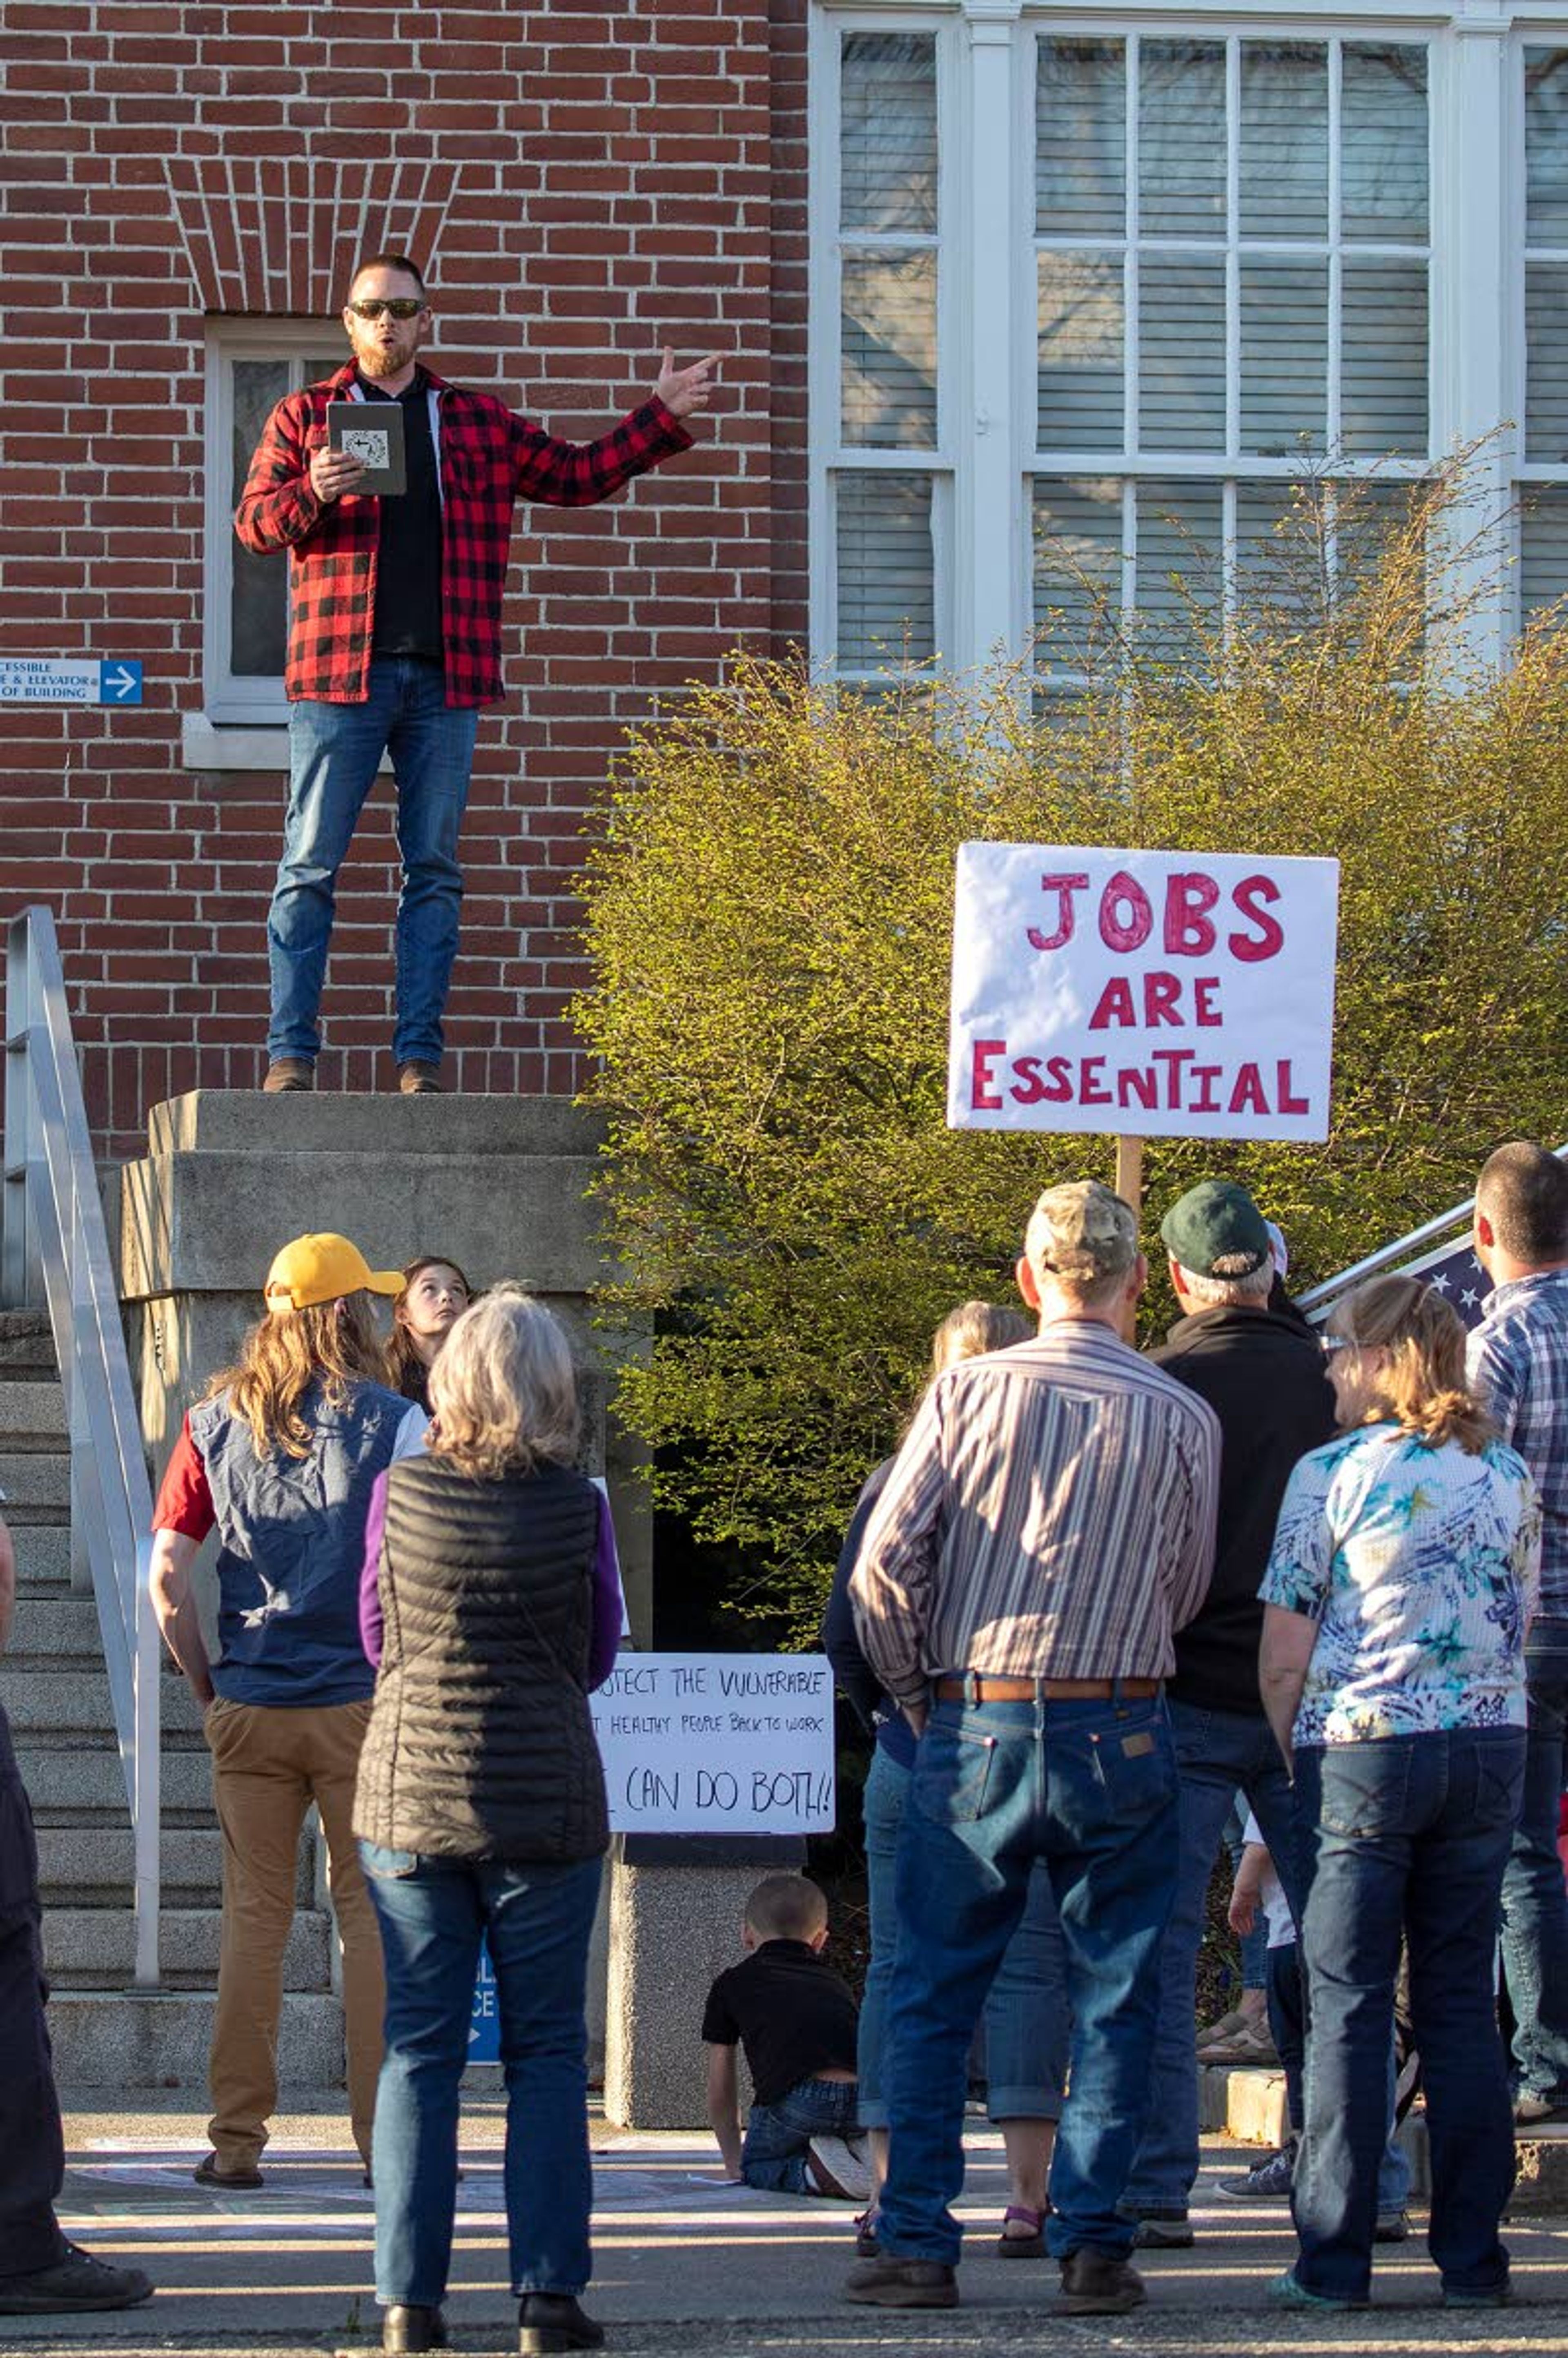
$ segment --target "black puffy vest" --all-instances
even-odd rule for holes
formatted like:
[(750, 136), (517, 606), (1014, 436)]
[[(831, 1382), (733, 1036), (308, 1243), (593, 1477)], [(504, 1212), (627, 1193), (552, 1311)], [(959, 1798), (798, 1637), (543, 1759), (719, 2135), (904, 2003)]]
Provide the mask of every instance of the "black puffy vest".
[(461, 1858), (570, 1861), (601, 1855), (609, 1841), (604, 1780), (586, 1694), (599, 1509), (596, 1489), (581, 1474), (555, 1466), (528, 1476), (475, 1478), (438, 1455), (405, 1459), (390, 1467), (379, 1590), (384, 1625), (383, 1659), (359, 1770), (353, 1828), (361, 1838), (396, 1849)]

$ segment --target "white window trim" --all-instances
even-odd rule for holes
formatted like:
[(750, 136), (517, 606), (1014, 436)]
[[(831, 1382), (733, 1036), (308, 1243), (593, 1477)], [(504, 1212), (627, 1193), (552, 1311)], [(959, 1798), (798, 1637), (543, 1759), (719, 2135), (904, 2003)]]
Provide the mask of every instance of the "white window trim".
[[(222, 768), (286, 767), (287, 704), (281, 674), (274, 680), (234, 676), (229, 665), (234, 537), (232, 499), (232, 360), (253, 358), (304, 361), (319, 357), (341, 339), (341, 323), (297, 319), (216, 319), (209, 321), (205, 362), (205, 466), (202, 633), (202, 709), (186, 717), (183, 733), (187, 766)], [(275, 560), (281, 569), (288, 562), (281, 552)]]
[[(1466, 0), (1438, 9), (1428, 0), (1385, 0), (1375, 16), (1343, 5), (1306, 13), (1296, 0), (1252, 0), (1246, 9), (1199, 0), (1179, 9), (1120, 5), (1057, 10), (1011, 0), (900, 0), (885, 8), (814, 1), (809, 37), (810, 269), (808, 362), (811, 649), (818, 661), (835, 650), (833, 464), (937, 464), (930, 455), (839, 452), (838, 277), (831, 265), (838, 228), (837, 39), (842, 29), (934, 30), (947, 110), (939, 118), (943, 291), (962, 289), (957, 316), (939, 315), (940, 464), (946, 468), (946, 544), (937, 538), (936, 634), (945, 668), (982, 665), (995, 652), (996, 583), (1005, 582), (1012, 650), (1023, 647), (1033, 621), (1026, 506), (1037, 464), (1033, 373), (1033, 86), (1018, 55), (1043, 30), (1065, 37), (1147, 33), (1424, 42), (1429, 55), (1429, 449), (1435, 456), (1491, 431), (1491, 496), (1499, 517), (1540, 471), (1517, 460), (1505, 423), (1522, 418), (1524, 358), (1522, 46), (1568, 46), (1564, 0)], [(1011, 363), (1000, 406), (976, 399), (979, 335), (998, 265), (1013, 273), (1000, 308), (1011, 322)], [(989, 249), (975, 215), (982, 146), (993, 166), (1004, 142), (1015, 229), (1004, 256)], [(1144, 471), (1223, 481), (1296, 472), (1292, 460), (1217, 460), (1209, 453), (1152, 460)], [(975, 59), (999, 39), (1011, 45), (1011, 107), (980, 120)], [(1518, 619), (1518, 571), (1477, 619), (1478, 653), (1503, 662)], [(1140, 462), (1117, 454), (1073, 453), (1071, 473), (1137, 473)], [(997, 445), (985, 438), (1006, 425), (1007, 496), (997, 497)], [(1379, 480), (1421, 475), (1422, 460), (1378, 461)], [(1543, 478), (1568, 481), (1568, 466)]]

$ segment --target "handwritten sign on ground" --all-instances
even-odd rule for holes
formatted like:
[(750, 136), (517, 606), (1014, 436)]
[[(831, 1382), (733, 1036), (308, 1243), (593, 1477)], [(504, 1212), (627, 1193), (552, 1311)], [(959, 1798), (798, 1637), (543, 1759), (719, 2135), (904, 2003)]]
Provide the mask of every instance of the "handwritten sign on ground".
[(1336, 860), (968, 842), (958, 849), (951, 1012), (948, 1118), (950, 1127), (1321, 1141), (1328, 1132), (1338, 872)]
[(832, 1678), (823, 1656), (650, 1653), (624, 1653), (608, 1682), (589, 1699), (606, 1777), (611, 1830), (617, 1833), (794, 1834), (833, 1830), (835, 1815)]

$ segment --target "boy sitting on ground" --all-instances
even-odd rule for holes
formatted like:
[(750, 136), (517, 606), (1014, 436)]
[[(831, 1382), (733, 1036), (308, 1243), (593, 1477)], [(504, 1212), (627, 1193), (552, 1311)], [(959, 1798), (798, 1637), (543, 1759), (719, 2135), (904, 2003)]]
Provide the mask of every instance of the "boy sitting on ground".
[[(779, 1873), (755, 1887), (746, 1903), (741, 1933), (746, 1960), (718, 1976), (708, 1995), (701, 2030), (708, 2052), (707, 2112), (730, 2178), (758, 2189), (864, 2201), (871, 2186), (856, 2117), (858, 2010), (850, 1989), (821, 1956), (828, 1931), (827, 1901), (821, 1888), (804, 1876)], [(740, 2121), (736, 2044), (742, 2046), (754, 2084), (754, 2099), (743, 2138)]]

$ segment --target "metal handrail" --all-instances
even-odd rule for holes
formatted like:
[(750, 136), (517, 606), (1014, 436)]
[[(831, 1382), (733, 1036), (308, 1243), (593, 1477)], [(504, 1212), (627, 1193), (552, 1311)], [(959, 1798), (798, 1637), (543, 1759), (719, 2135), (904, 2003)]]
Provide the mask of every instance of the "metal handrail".
[(42, 1297), (47, 1303), (65, 1396), (70, 1436), (72, 1572), (88, 1571), (96, 1602), (134, 1840), (135, 1981), (150, 1986), (159, 1982), (160, 1641), (150, 1596), (152, 1498), (102, 1205), (74, 1050), (53, 918), (48, 907), (34, 905), (11, 921), (6, 946), (4, 1183), (0, 1224), (0, 1299), (16, 1306)]
[[(1299, 1296), (1297, 1306), (1311, 1317), (1320, 1317), (1335, 1301), (1354, 1285), (1393, 1264), (1403, 1270), (1408, 1260), (1424, 1246), (1444, 1240), (1450, 1251), (1461, 1239), (1458, 1232), (1473, 1213), (1476, 1197), (1473, 1195)], [(1568, 1141), (1554, 1151), (1558, 1160), (1568, 1160)], [(1414, 1267), (1407, 1273), (1420, 1273)], [(1442, 1257), (1434, 1253), (1428, 1260)]]

